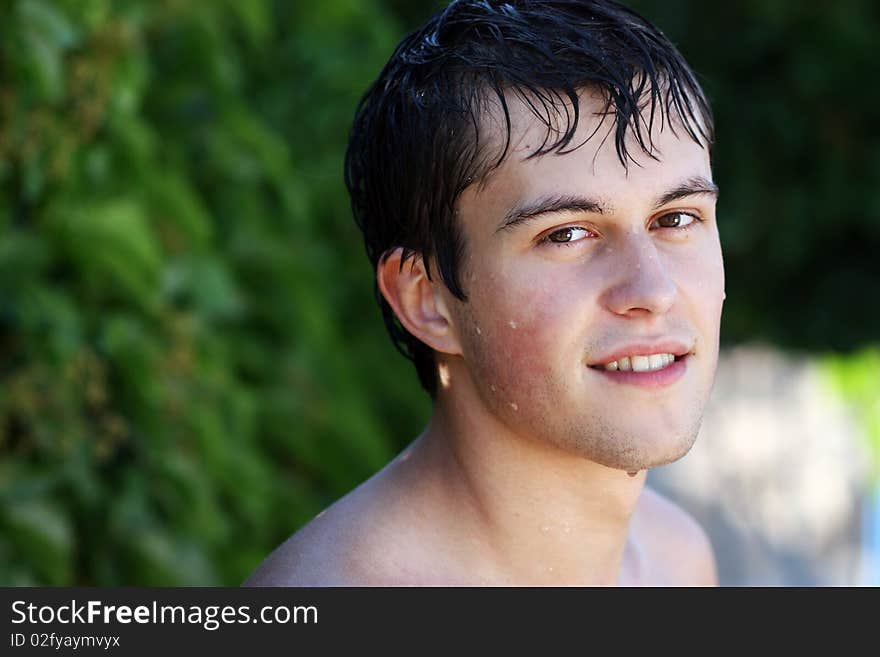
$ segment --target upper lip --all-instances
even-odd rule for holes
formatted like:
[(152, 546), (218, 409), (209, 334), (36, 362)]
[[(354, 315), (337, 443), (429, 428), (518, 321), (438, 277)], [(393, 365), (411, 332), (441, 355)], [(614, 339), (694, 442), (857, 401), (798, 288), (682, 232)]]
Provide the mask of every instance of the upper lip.
[(604, 365), (628, 356), (645, 356), (655, 354), (670, 353), (676, 356), (682, 356), (691, 353), (691, 347), (680, 341), (676, 340), (659, 340), (661, 341), (643, 342), (635, 342), (623, 345), (607, 353), (596, 358), (594, 361), (589, 363), (590, 366), (597, 366)]

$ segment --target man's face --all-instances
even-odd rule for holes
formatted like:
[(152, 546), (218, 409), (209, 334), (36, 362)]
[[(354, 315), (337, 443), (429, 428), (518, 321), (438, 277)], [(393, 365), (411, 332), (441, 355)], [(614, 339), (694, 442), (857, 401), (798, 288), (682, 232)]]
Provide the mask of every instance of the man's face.
[[(634, 142), (630, 149), (639, 163), (624, 170), (615, 149), (613, 134), (603, 141), (610, 119), (586, 144), (570, 152), (525, 159), (543, 141), (546, 129), (528, 111), (512, 102), (512, 151), (484, 187), (470, 186), (460, 197), (458, 213), (467, 246), (462, 271), (467, 303), (447, 297), (460, 338), (464, 365), (482, 405), (515, 433), (558, 445), (608, 467), (632, 470), (665, 464), (683, 456), (692, 447), (714, 379), (724, 287), (723, 263), (715, 215), (715, 197), (708, 152), (690, 139), (680, 126), (653, 130), (656, 160), (644, 155)], [(601, 103), (584, 93), (581, 103), (581, 123), (573, 144), (581, 143), (597, 125)]]

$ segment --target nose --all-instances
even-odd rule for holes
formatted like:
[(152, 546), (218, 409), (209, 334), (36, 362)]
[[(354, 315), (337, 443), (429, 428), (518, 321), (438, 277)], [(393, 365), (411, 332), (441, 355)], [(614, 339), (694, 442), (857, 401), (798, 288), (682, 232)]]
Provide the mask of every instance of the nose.
[(635, 238), (629, 238), (615, 250), (611, 257), (615, 259), (611, 281), (602, 296), (603, 305), (614, 314), (627, 317), (635, 317), (649, 315), (662, 315), (670, 309), (676, 300), (678, 289), (653, 241), (648, 236)]

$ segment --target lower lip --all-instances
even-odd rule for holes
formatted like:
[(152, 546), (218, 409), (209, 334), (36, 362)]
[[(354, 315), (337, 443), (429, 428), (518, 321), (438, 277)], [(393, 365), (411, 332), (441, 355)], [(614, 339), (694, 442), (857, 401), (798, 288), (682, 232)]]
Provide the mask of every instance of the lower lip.
[(632, 371), (608, 370), (596, 368), (589, 368), (597, 373), (617, 383), (652, 389), (670, 386), (679, 380), (685, 373), (690, 355), (678, 358), (665, 368), (658, 370), (639, 372)]

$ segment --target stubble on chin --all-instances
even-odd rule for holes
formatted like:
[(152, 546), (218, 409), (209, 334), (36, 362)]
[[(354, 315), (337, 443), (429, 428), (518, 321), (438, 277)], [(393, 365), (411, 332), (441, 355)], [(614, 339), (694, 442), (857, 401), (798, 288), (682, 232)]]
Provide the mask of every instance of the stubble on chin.
[(702, 425), (703, 405), (695, 403), (691, 408), (674, 410), (675, 417), (668, 420), (662, 428), (628, 426), (611, 418), (596, 414), (584, 419), (571, 421), (553, 431), (548, 431), (545, 438), (563, 449), (581, 457), (607, 467), (626, 471), (639, 470), (662, 466), (678, 460), (686, 455), (694, 445)]

